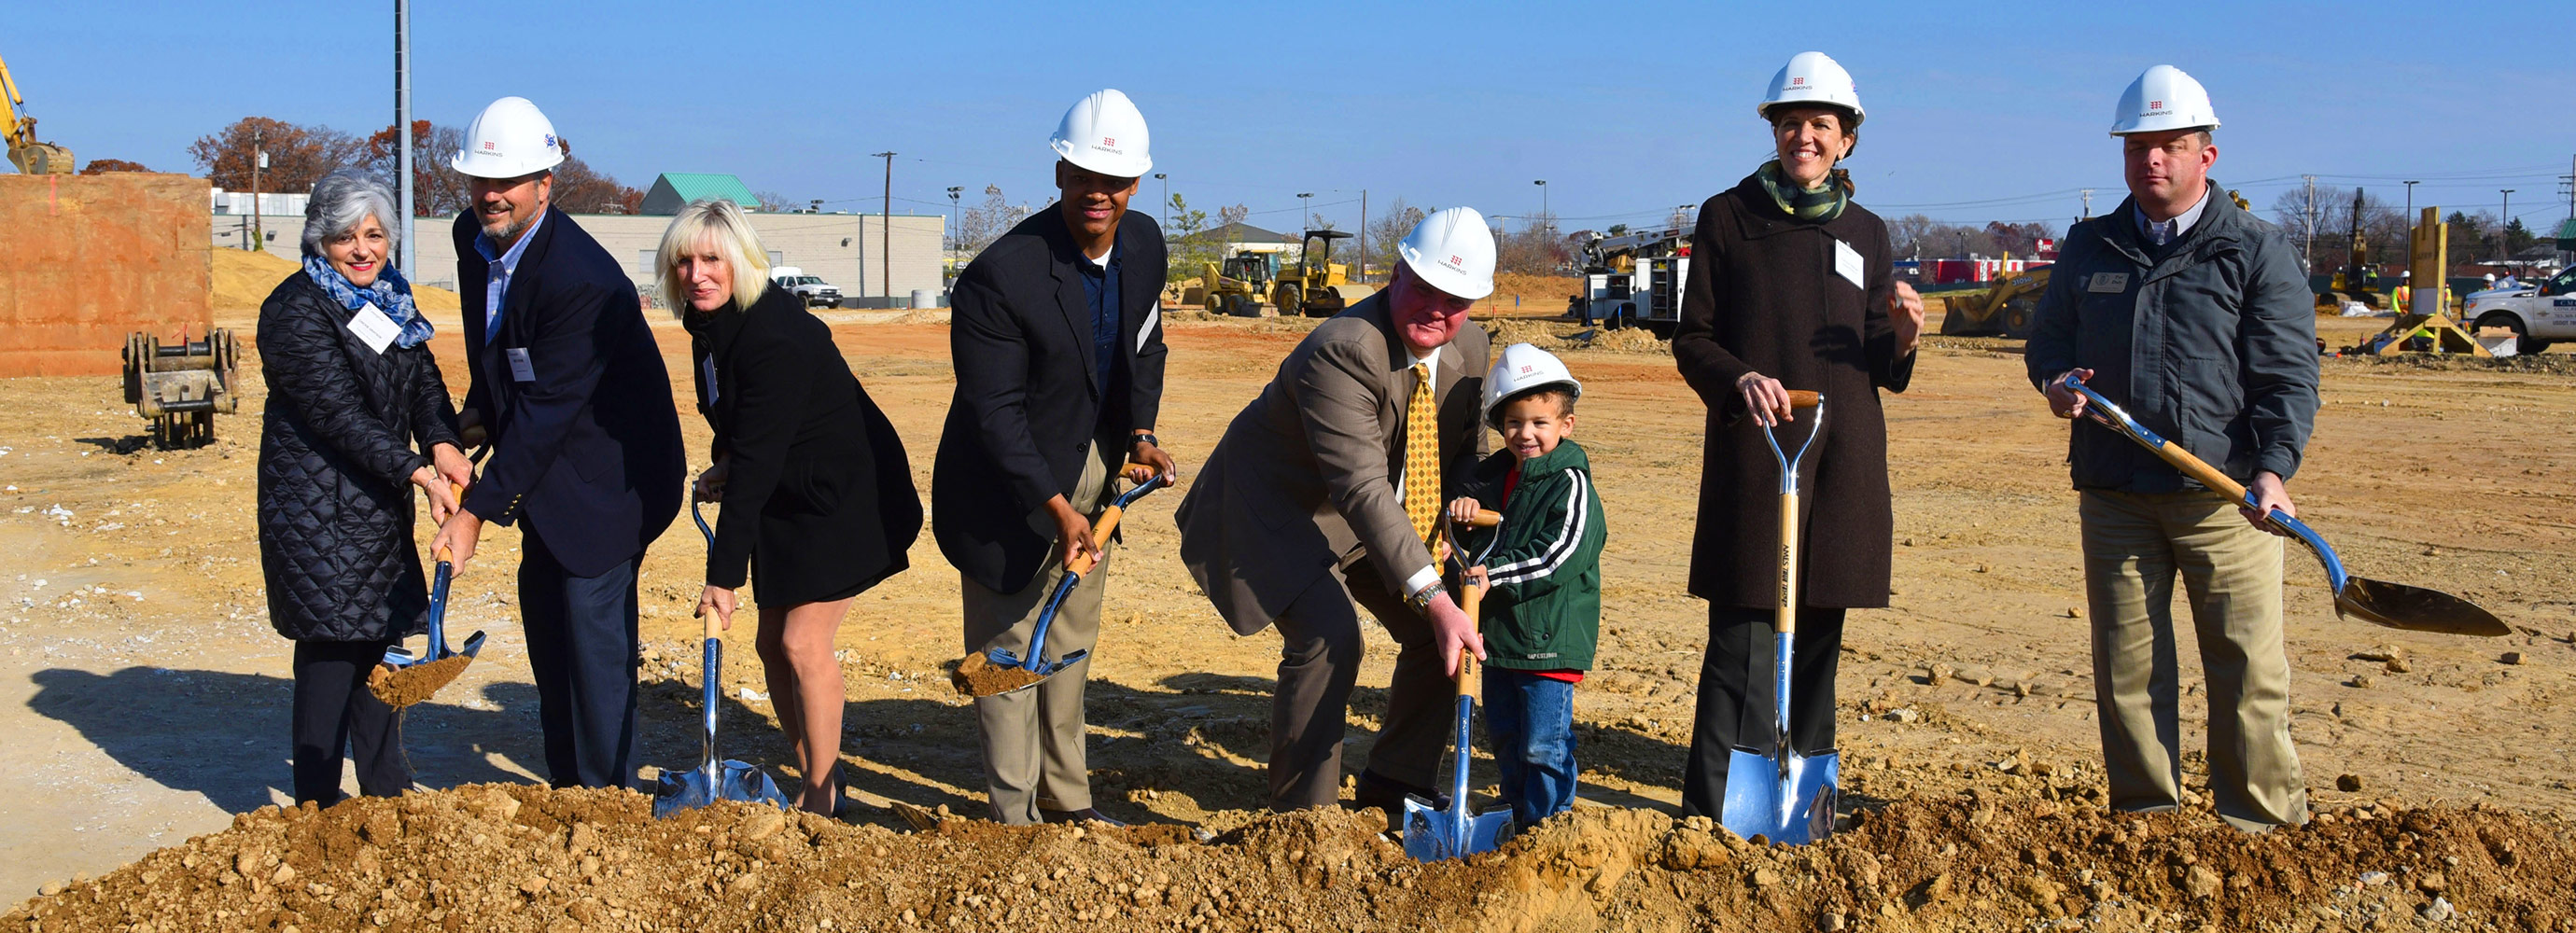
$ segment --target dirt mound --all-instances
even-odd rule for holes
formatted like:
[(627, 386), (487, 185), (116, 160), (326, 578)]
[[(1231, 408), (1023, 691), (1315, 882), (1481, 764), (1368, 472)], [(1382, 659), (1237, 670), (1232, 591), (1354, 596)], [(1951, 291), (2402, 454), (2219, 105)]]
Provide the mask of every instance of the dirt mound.
[[(211, 307), (220, 310), (257, 309), (284, 278), (294, 274), (300, 268), (296, 262), (267, 253), (230, 249), (214, 249), (211, 255)], [(461, 310), (460, 300), (455, 292), (435, 287), (414, 285), (414, 301), (424, 311), (451, 312)]]
[(953, 818), (912, 834), (734, 803), (651, 821), (649, 797), (633, 792), (483, 785), (390, 799), (361, 798), (327, 810), (267, 808), (237, 817), (231, 829), (154, 853), (101, 879), (58, 886), (0, 918), (0, 924), (42, 933), (143, 930), (886, 930), (961, 929), (1390, 930), (1695, 929), (1736, 917), (1763, 929), (2025, 930), (2066, 923), (2113, 928), (2373, 929), (2415, 917), (2458, 917), (2491, 929), (2576, 930), (2562, 881), (2576, 866), (2576, 843), (2566, 822), (2489, 810), (2346, 809), (2305, 828), (2247, 837), (2197, 812), (2111, 816), (2095, 806), (1973, 793), (1856, 812), (1829, 843), (1794, 850), (1752, 844), (1700, 819), (1677, 821), (1649, 810), (1589, 809), (1550, 820), (1488, 856), (1420, 866), (1380, 834), (1376, 812), (1313, 811), (1255, 818), (1203, 845), (1180, 825), (1011, 827)]
[[(1607, 329), (1597, 326), (1587, 327), (1572, 323), (1509, 318), (1496, 318), (1484, 322), (1497, 347), (1518, 343), (1528, 343), (1553, 352), (1584, 351), (1600, 351), (1662, 355), (1671, 355), (1669, 343), (1640, 328)], [(1577, 339), (1577, 335), (1589, 332), (1589, 338)]]

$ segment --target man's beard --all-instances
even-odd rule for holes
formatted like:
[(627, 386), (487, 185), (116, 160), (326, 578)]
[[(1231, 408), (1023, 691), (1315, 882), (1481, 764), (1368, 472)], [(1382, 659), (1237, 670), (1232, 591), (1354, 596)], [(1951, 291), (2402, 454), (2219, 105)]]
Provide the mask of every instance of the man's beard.
[(535, 215), (531, 214), (525, 220), (512, 215), (502, 215), (502, 219), (495, 223), (488, 223), (482, 226), (485, 236), (496, 244), (506, 245), (511, 243), (532, 224)]

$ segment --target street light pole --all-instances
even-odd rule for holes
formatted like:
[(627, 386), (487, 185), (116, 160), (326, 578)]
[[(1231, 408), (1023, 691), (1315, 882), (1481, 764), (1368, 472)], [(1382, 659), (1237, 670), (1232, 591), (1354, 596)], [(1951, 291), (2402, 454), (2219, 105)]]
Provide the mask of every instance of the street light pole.
[(880, 293), (887, 301), (887, 307), (891, 308), (891, 259), (890, 255), (891, 225), (890, 203), (891, 199), (891, 159), (896, 153), (891, 151), (872, 154), (885, 160), (883, 206), (881, 210), (881, 221), (884, 231), (881, 237), (881, 269), (883, 280)]
[(1304, 225), (1311, 222), (1311, 213), (1308, 207), (1313, 193), (1309, 192), (1302, 192), (1297, 194), (1301, 204), (1300, 210), (1301, 214), (1299, 230), (1307, 229)]
[(2414, 220), (2414, 213), (2412, 209), (2412, 191), (2414, 186), (2421, 182), (2418, 180), (2407, 180), (2402, 183), (2406, 186), (2406, 212), (2404, 216), (2411, 229)]
[(396, 165), (399, 182), (399, 270), (407, 276), (417, 276), (415, 233), (416, 228), (414, 146), (411, 112), (410, 61), (410, 6), (408, 0), (396, 0), (396, 94), (397, 152)]
[(1153, 177), (1162, 183), (1162, 198), (1158, 212), (1158, 223), (1167, 229), (1170, 221), (1170, 200), (1168, 180), (1168, 173), (1153, 173)]
[(252, 207), (253, 241), (250, 245), (251, 250), (264, 250), (263, 208), (260, 195), (260, 170), (264, 167), (265, 155), (262, 149), (263, 135), (260, 128), (255, 126), (252, 157)]
[(962, 186), (949, 186), (946, 191), (952, 202), (952, 219), (949, 239), (952, 252), (950, 257), (953, 261), (956, 252), (962, 252), (962, 215), (960, 211), (959, 202), (962, 192)]
[(1544, 236), (1552, 225), (1552, 218), (1548, 210), (1547, 180), (1541, 179), (1533, 182), (1540, 190), (1542, 194), (1542, 210), (1540, 216), (1541, 232)]

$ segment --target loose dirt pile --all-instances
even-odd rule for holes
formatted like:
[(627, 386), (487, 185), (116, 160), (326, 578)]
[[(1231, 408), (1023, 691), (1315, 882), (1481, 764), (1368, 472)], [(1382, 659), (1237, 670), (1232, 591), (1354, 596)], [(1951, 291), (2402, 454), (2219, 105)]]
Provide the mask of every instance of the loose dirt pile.
[(2084, 927), (2346, 930), (2452, 918), (2487, 929), (2576, 930), (2564, 883), (2576, 860), (2568, 823), (2486, 809), (2351, 808), (2321, 815), (2314, 826), (2247, 837), (2206, 812), (2113, 816), (2092, 805), (1970, 792), (1856, 812), (1828, 843), (1794, 850), (1751, 844), (1699, 819), (1677, 821), (1652, 810), (1589, 809), (1551, 820), (1493, 853), (1458, 862), (1418, 865), (1378, 833), (1379, 814), (1324, 811), (1257, 817), (1203, 845), (1180, 825), (1011, 827), (953, 819), (912, 834), (738, 803), (653, 821), (642, 793), (480, 785), (391, 799), (361, 798), (327, 810), (267, 808), (237, 817), (231, 829), (154, 853), (101, 879), (58, 886), (0, 919), (8, 928), (48, 933), (144, 930), (1055, 930), (1081, 924), (1104, 930), (1412, 930), (1701, 929), (1713, 924), (1761, 929), (2026, 930), (2077, 921)]
[(1017, 666), (1002, 666), (991, 663), (984, 654), (971, 654), (962, 659), (949, 673), (951, 683), (960, 694), (973, 697), (993, 696), (1031, 686), (1045, 679), (1044, 675)]
[(380, 665), (370, 670), (367, 683), (371, 693), (387, 705), (399, 709), (429, 700), (439, 690), (455, 680), (473, 660), (470, 656), (459, 654), (395, 670)]
[[(1599, 326), (1583, 326), (1572, 323), (1506, 318), (1499, 318), (1482, 322), (1493, 335), (1493, 344), (1498, 347), (1518, 343), (1527, 343), (1553, 352), (1592, 351), (1670, 355), (1670, 344), (1642, 328), (1607, 329)], [(1576, 339), (1578, 334), (1590, 333), (1588, 338)]]
[[(257, 309), (282, 281), (300, 268), (296, 262), (264, 252), (217, 248), (211, 252), (211, 306), (218, 310)], [(414, 301), (424, 311), (454, 312), (462, 308), (456, 292), (430, 286), (414, 285)]]

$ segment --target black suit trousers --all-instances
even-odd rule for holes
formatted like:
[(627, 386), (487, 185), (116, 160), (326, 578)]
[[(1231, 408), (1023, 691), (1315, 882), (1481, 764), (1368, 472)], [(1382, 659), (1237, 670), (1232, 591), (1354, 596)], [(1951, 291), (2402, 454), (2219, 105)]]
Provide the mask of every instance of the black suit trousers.
[[(1731, 754), (1739, 746), (1766, 754), (1772, 753), (1776, 728), (1774, 610), (1711, 605), (1709, 637), (1700, 674), (1695, 719), (1683, 787), (1683, 816), (1721, 817)], [(1793, 645), (1789, 739), (1804, 754), (1834, 747), (1834, 718), (1836, 677), (1846, 609), (1805, 607), (1800, 610)]]
[(367, 674), (381, 661), (389, 643), (296, 640), (292, 662), (294, 680), (291, 730), (293, 746), (292, 776), (295, 801), (329, 805), (340, 801), (344, 746), (351, 752), (361, 793), (370, 796), (397, 796), (412, 786), (412, 778), (402, 750), (399, 713), (373, 695), (366, 685)]
[(640, 664), (636, 559), (630, 559), (594, 577), (576, 576), (561, 565), (534, 523), (523, 523), (523, 553), (518, 572), (520, 603), (529, 656), (540, 703), (540, 721), (550, 782), (555, 787), (626, 787), (632, 775), (637, 715), (637, 676)]

